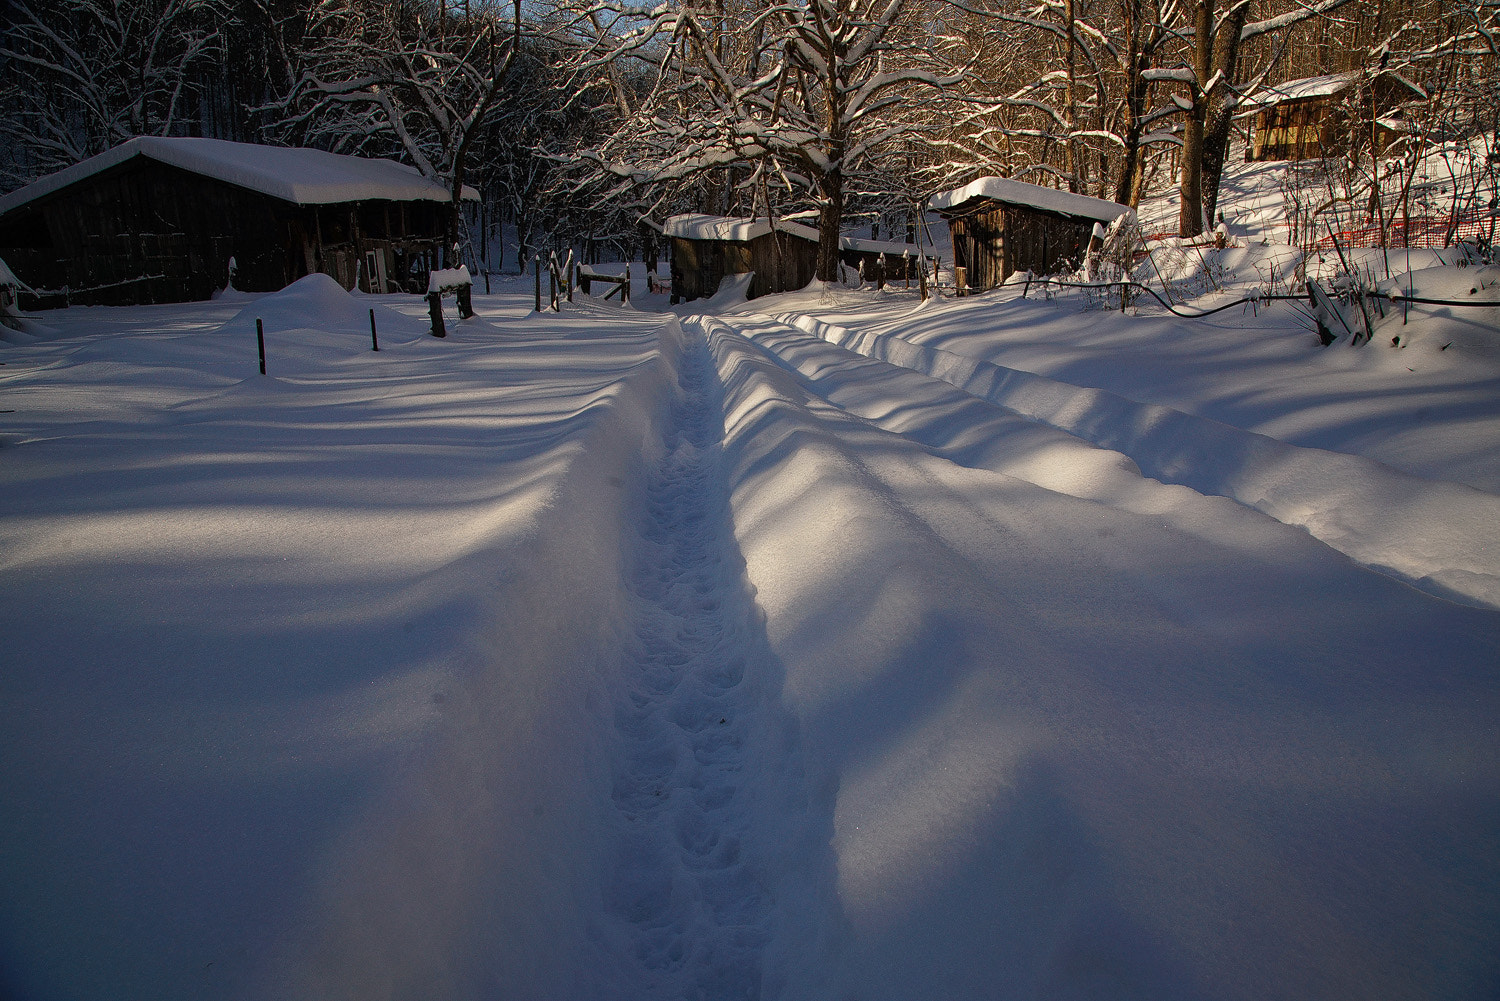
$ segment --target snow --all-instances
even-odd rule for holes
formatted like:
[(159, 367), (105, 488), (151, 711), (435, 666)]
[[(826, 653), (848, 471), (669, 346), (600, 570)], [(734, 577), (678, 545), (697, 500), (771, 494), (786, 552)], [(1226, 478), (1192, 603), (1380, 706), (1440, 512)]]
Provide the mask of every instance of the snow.
[[(139, 156), (151, 159), (295, 204), (308, 205), (370, 200), (402, 200), (449, 201), (452, 192), (441, 183), (425, 177), (414, 168), (392, 160), (364, 158), (304, 148), (286, 148), (194, 137), (137, 137), (95, 156), (43, 178), (0, 197), (0, 215)], [(466, 185), (464, 199), (478, 199), (478, 192)]]
[(455, 288), (459, 286), (472, 284), (472, 277), (466, 265), (461, 265), (457, 268), (435, 270), (430, 273), (429, 280), (428, 292), (439, 291)]
[[(764, 219), (747, 219), (695, 214), (683, 214), (668, 218), (662, 229), (666, 236), (686, 239), (746, 242), (773, 232), (772, 223)], [(908, 244), (847, 236), (842, 236), (840, 240), (841, 249), (870, 253), (883, 253), (891, 257), (918, 256), (917, 248)], [(775, 221), (774, 231), (788, 234), (813, 242), (819, 241), (818, 229), (786, 218)]]
[(819, 237), (816, 230), (803, 224), (782, 220), (754, 219), (735, 218), (696, 214), (683, 214), (669, 217), (662, 228), (667, 237), (696, 240), (747, 242), (775, 231), (782, 232), (816, 242)]
[(861, 253), (884, 254), (889, 258), (919, 257), (918, 248), (913, 245), (903, 243), (845, 236), (840, 241), (841, 249), (857, 251)]
[(940, 211), (953, 210), (976, 198), (986, 198), (1009, 204), (1023, 206), (1083, 219), (1090, 219), (1107, 224), (1132, 211), (1129, 207), (1106, 200), (999, 177), (984, 177), (962, 187), (938, 194), (929, 199), (930, 207)]
[[(710, 300), (672, 307), (643, 291), (630, 307), (586, 299), (537, 315), (529, 276), (474, 297), (477, 318), (430, 338), (421, 297), (350, 295), (324, 276), (205, 303), (51, 311), (1, 351), (0, 582), (9, 618), (0, 658), (0, 993), (19, 998), (959, 998), (1487, 997), (1494, 983), (1500, 816), (1500, 594), (1500, 345), (1496, 273), (1421, 263), (1390, 286), (1497, 304), (1392, 310), (1369, 345), (1323, 347), (1286, 304), (1193, 322), (1008, 287), (959, 301), (823, 285), (745, 302), (741, 275)], [(1229, 275), (1252, 281), (1268, 247), (1212, 251)], [(255, 320), (265, 328), (268, 376), (257, 373)], [(373, 307), (382, 351), (368, 349)]]
[(1331, 96), (1341, 93), (1351, 87), (1358, 78), (1355, 73), (1337, 73), (1294, 80), (1263, 88), (1247, 99), (1247, 103), (1268, 106), (1292, 101)]

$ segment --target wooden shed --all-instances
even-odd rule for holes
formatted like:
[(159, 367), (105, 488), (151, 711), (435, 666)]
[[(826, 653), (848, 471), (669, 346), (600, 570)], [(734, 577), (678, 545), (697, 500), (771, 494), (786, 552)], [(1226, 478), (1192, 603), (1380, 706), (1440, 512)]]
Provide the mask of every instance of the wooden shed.
[(840, 240), (840, 257), (843, 264), (858, 271), (865, 280), (879, 284), (886, 282), (915, 279), (924, 257), (918, 247), (909, 244), (844, 236)]
[(1394, 72), (1377, 73), (1360, 90), (1361, 74), (1350, 72), (1299, 79), (1268, 87), (1246, 101), (1256, 108), (1245, 159), (1254, 161), (1319, 159), (1346, 145), (1354, 129), (1370, 129), (1370, 139), (1377, 153), (1406, 126), (1392, 114), (1405, 102), (1427, 96), (1421, 87)]
[(1083, 267), (1096, 223), (1108, 225), (1122, 215), (1133, 214), (1129, 207), (1110, 201), (1003, 178), (984, 177), (968, 185), (933, 197), (929, 204), (948, 222), (953, 240), (955, 273), (961, 291), (983, 291), (1000, 285), (1013, 273), (1026, 270), (1046, 276)]
[(793, 222), (721, 217), (686, 213), (668, 218), (662, 228), (671, 245), (672, 302), (686, 301), (713, 295), (726, 275), (754, 273), (747, 294), (749, 298), (804, 288), (816, 273), (818, 234), (813, 228)]
[[(30, 305), (140, 303), (204, 299), (227, 283), (232, 259), (235, 287), (248, 291), (277, 290), (312, 272), (328, 273), (346, 288), (377, 292), (426, 289), (428, 271), (440, 263), (449, 190), (399, 162), (200, 138), (141, 137), (0, 197), (0, 254), (43, 301)], [(477, 199), (477, 192), (466, 188), (465, 199)]]

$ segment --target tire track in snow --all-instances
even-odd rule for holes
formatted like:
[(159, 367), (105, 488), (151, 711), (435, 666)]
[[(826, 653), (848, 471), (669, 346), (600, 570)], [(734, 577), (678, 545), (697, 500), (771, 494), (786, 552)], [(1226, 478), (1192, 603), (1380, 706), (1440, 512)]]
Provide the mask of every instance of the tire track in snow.
[[(604, 888), (613, 984), (620, 997), (736, 999), (775, 996), (784, 975), (766, 949), (779, 925), (771, 866), (778, 808), (805, 809), (799, 749), (765, 675), (771, 663), (734, 542), (720, 457), (723, 428), (720, 385), (705, 343), (689, 342), (680, 359), (680, 397), (674, 402), (665, 440), (665, 457), (647, 484), (646, 523), (630, 585), (636, 599), (636, 631), (627, 647), (624, 695), (614, 708), (613, 847)], [(779, 788), (775, 798), (763, 795), (768, 775)]]

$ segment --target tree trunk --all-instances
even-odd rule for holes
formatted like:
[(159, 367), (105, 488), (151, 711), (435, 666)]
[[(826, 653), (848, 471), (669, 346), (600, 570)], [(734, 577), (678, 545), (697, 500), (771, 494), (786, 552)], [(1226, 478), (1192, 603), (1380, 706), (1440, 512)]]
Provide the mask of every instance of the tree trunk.
[(1230, 86), (1236, 81), (1242, 30), (1250, 11), (1250, 3), (1233, 7), (1226, 15), (1216, 34), (1213, 46), (1212, 71), (1220, 75), (1221, 82), (1207, 98), (1208, 110), (1203, 145), (1201, 193), (1204, 217), (1211, 226), (1216, 218), (1218, 193), (1228, 150), (1236, 105)]
[(1201, 99), (1188, 115), (1184, 124), (1183, 143), (1181, 151), (1180, 186), (1179, 236), (1185, 238), (1199, 235), (1203, 232), (1202, 202), (1202, 161), (1205, 125), (1203, 118), (1203, 109)]
[(816, 277), (824, 282), (836, 282), (839, 277), (841, 227), (844, 199), (842, 170), (836, 169), (819, 180), (824, 198), (820, 209), (819, 236)]
[(1204, 216), (1212, 226), (1216, 219), (1217, 203), (1222, 175), (1228, 155), (1228, 150), (1233, 121), (1233, 108), (1222, 102), (1216, 102), (1206, 126), (1203, 141), (1201, 195)]
[(1203, 233), (1202, 161), (1208, 95), (1203, 91), (1212, 73), (1214, 38), (1214, 0), (1198, 0), (1195, 24), (1195, 49), (1194, 70), (1196, 78), (1191, 85), (1191, 108), (1184, 123), (1180, 171), (1179, 237), (1187, 238)]

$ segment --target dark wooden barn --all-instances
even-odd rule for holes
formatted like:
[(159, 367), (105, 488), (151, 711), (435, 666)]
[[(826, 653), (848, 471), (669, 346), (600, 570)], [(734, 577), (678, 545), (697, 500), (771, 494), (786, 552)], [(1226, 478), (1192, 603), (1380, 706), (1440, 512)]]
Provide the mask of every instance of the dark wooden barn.
[(1351, 72), (1289, 81), (1266, 89), (1249, 100), (1256, 106), (1245, 158), (1252, 161), (1320, 159), (1345, 148), (1365, 131), (1377, 154), (1407, 125), (1393, 115), (1404, 102), (1427, 97), (1421, 87), (1390, 71), (1362, 80), (1360, 74)]
[(40, 297), (28, 305), (121, 304), (205, 299), (228, 282), (232, 260), (236, 289), (271, 292), (315, 271), (329, 274), (345, 287), (377, 292), (426, 289), (427, 272), (440, 263), (448, 189), (395, 161), (205, 139), (141, 137), (0, 197), (0, 255)]
[(769, 221), (687, 214), (670, 217), (662, 228), (671, 245), (672, 300), (676, 302), (712, 296), (725, 276), (753, 273), (748, 298), (804, 288), (815, 276), (818, 236), (815, 229), (796, 223), (778, 221), (773, 227)]
[(947, 220), (953, 239), (955, 274), (961, 291), (982, 291), (998, 286), (1017, 270), (1049, 275), (1076, 270), (1084, 265), (1096, 223), (1106, 226), (1132, 209), (1117, 203), (1004, 178), (986, 177), (960, 188), (933, 197), (929, 204)]

